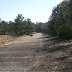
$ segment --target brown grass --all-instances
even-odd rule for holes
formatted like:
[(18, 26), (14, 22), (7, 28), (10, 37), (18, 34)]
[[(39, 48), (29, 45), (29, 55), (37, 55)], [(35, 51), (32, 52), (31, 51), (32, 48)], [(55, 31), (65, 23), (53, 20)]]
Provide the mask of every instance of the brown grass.
[(6, 35), (0, 35), (0, 46), (5, 44), (6, 43), (12, 42), (14, 39), (12, 36)]

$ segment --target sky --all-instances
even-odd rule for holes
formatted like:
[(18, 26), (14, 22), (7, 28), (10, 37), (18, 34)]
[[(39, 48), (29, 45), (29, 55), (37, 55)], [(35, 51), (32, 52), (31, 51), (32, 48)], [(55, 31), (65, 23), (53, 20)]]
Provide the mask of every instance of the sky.
[(0, 16), (1, 20), (10, 21), (14, 21), (14, 20), (18, 14), (22, 14), (26, 19), (29, 18), (30, 18), (32, 22), (47, 22), (48, 21), (50, 16), (52, 12), (52, 9), (58, 4), (64, 0), (0, 0)]

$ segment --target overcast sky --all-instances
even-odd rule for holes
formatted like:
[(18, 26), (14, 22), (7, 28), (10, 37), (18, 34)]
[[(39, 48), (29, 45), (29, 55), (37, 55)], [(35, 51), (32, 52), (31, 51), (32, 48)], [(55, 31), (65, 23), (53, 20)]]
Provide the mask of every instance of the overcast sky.
[(11, 20), (12, 21), (15, 19), (18, 14), (24, 14), (22, 15), (26, 18), (30, 18), (32, 22), (47, 22), (52, 12), (53, 7), (54, 7), (62, 1), (63, 0), (0, 0), (0, 17), (2, 20), (9, 21)]

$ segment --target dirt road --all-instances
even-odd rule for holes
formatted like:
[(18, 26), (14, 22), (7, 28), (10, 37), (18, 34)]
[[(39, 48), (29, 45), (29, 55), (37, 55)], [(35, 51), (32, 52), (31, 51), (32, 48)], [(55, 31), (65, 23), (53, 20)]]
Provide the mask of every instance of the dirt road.
[[(30, 37), (31, 36), (26, 37), (28, 36), (25, 37), (23, 36), (19, 38), (18, 38), (11, 44), (1, 47), (0, 48), (0, 72), (63, 72), (65, 68), (64, 60), (60, 60), (63, 59), (61, 58), (66, 59), (71, 61), (71, 57), (67, 57), (70, 55), (68, 54), (66, 54), (66, 52), (62, 50), (63, 51), (59, 50), (61, 48), (55, 49), (51, 48), (51, 49), (48, 47), (47, 49), (47, 45), (48, 46), (52, 46), (53, 45), (52, 42), (54, 41), (48, 40), (47, 42), (43, 40), (46, 40), (45, 36), (42, 35), (44, 34), (38, 33), (36, 34), (35, 35)], [(72, 72), (68, 70), (64, 72), (69, 72), (67, 71)], [(67, 58), (62, 58), (65, 57)], [(70, 66), (69, 68), (71, 68)], [(59, 71), (60, 70), (62, 71)]]
[(37, 49), (42, 47), (42, 40), (44, 40), (39, 38), (43, 37), (43, 35), (39, 33), (36, 34), (33, 35), (35, 36), (24, 36), (26, 37), (23, 36), (18, 38), (11, 44), (1, 47), (0, 48), (0, 72), (28, 72), (31, 70), (31, 71), (32, 72), (32, 71), (35, 72), (32, 70), (31, 69), (34, 67), (39, 65), (39, 59), (43, 57), (44, 55), (45, 54), (37, 53), (36, 51)]

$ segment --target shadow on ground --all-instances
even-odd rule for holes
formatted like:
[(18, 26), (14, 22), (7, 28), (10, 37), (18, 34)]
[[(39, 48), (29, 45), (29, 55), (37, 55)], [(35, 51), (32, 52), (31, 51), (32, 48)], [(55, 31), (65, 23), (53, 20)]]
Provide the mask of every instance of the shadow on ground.
[[(49, 65), (48, 66), (50, 70), (50, 72), (52, 71), (57, 72), (72, 72), (72, 45), (70, 41), (65, 41), (61, 40), (57, 37), (46, 37), (48, 36), (44, 37), (46, 39), (42, 42), (44, 42), (44, 44), (42, 48), (36, 50), (37, 52), (41, 52), (45, 54), (48, 54), (46, 58), (48, 61), (49, 59)], [(70, 42), (70, 43), (69, 44), (69, 42)], [(64, 43), (64, 44), (63, 45), (63, 43)], [(67, 43), (67, 44), (66, 45), (66, 43)]]

